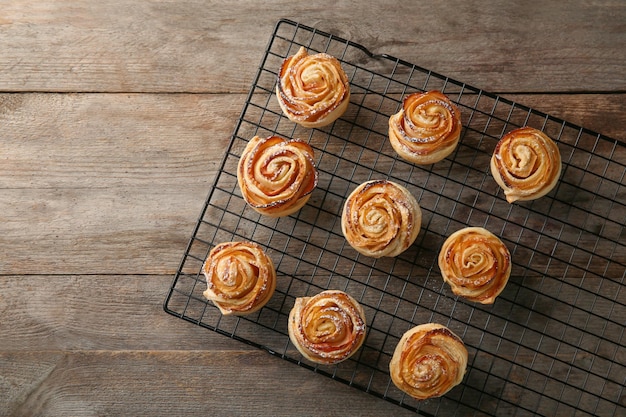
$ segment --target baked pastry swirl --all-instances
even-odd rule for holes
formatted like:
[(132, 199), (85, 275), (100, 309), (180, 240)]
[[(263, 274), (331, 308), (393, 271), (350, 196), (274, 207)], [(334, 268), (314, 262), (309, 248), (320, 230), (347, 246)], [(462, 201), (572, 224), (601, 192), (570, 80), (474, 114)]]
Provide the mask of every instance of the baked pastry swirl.
[(391, 379), (398, 388), (414, 398), (420, 400), (442, 396), (462, 381), (466, 370), (468, 359), (468, 353), (462, 340), (445, 326), (434, 323), (427, 323), (415, 327), (409, 330), (404, 334), (396, 347), (389, 366)]
[(334, 57), (325, 53), (320, 53), (309, 55), (305, 48), (301, 47), (296, 54), (285, 59), (280, 69), (276, 89), (277, 98), (280, 106), (286, 116), (292, 121), (308, 128), (315, 128), (325, 126), (333, 122), (344, 113), (348, 106), (350, 97), (349, 81), (339, 61)]
[(358, 302), (345, 292), (337, 290), (327, 290), (310, 297), (301, 297), (296, 299), (289, 316), (288, 329), (290, 340), (305, 358), (316, 363), (330, 365), (346, 360), (356, 352), (364, 342), (366, 334), (366, 323), (364, 311)]
[(490, 164), (492, 174), (495, 180), (504, 191), (506, 199), (510, 204), (516, 201), (532, 200), (543, 196), (552, 190), (558, 181), (561, 173), (561, 157), (558, 147), (555, 142), (542, 132), (532, 127), (523, 127), (514, 130), (502, 137), (496, 146)]
[(262, 214), (272, 217), (286, 216), (300, 209), (309, 199), (318, 182), (318, 173), (313, 160), (314, 152), (308, 143), (298, 140), (288, 140), (274, 135), (264, 139), (255, 136), (248, 143), (242, 154), (238, 164), (237, 179), (244, 199), (253, 209)]
[(225, 242), (217, 245), (210, 252), (203, 266), (202, 270), (207, 282), (207, 288), (203, 294), (206, 298), (214, 303), (224, 315), (245, 315), (255, 312), (265, 305), (273, 295), (276, 285), (276, 272), (272, 261), (259, 245), (253, 242)]
[(484, 228), (478, 227), (468, 227), (459, 230), (450, 235), (444, 243), (439, 253), (438, 262), (444, 281), (449, 284), (453, 293), (472, 301), (484, 304), (492, 304), (505, 287), (508, 281), (511, 271), (511, 256), (509, 250), (499, 238)]
[(451, 154), (458, 144), (462, 128), (459, 109), (441, 91), (434, 90), (422, 93), (414, 93), (406, 96), (403, 100), (403, 105), (401, 110), (389, 118), (389, 139), (392, 146), (399, 156), (413, 163), (425, 165), (438, 162)]
[(349, 244), (356, 250), (364, 255), (376, 258), (385, 256), (390, 257), (395, 257), (411, 246), (419, 233), (422, 218), (420, 206), (413, 196), (405, 187), (388, 180), (372, 180), (359, 185), (348, 197), (344, 204), (341, 220), (342, 231)]

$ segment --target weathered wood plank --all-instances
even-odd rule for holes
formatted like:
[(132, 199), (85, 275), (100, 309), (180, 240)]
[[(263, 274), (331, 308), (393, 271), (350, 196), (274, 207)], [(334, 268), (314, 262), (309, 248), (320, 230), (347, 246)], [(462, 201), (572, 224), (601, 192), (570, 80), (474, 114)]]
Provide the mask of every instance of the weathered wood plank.
[(128, 180), (136, 186), (160, 188), (169, 185), (207, 186), (210, 174), (217, 169), (246, 96), (177, 94), (159, 95), (115, 94), (6, 94), (0, 96), (0, 124), (3, 128), (1, 148), (3, 161), (0, 188), (93, 189), (128, 185)]
[(4, 2), (0, 16), (0, 91), (163, 92), (245, 92), (252, 79), (274, 26), (279, 18), (287, 17), (360, 43), (377, 53), (386, 53), (491, 91), (505, 92), (588, 91), (625, 91), (626, 85), (624, 75), (626, 5), (619, 1), (549, 3), (538, 1), (517, 3), (495, 0), (481, 3), (479, 7), (461, 0), (444, 3), (406, 2), (389, 7), (387, 0), (372, 1), (365, 7), (351, 1), (326, 1), (314, 5), (282, 1), (259, 7), (255, 2), (239, 2), (235, 6), (231, 1), (139, 2), (131, 4), (120, 0), (103, 2), (67, 0), (55, 2), (15, 1)]
[[(139, 273), (173, 273), (209, 189), (240, 110), (243, 96), (187, 95), (57, 95), (28, 94), (24, 95), (3, 95), (0, 99), (0, 123), (3, 127), (1, 150), (3, 162), (0, 169), (1, 215), (4, 233), (1, 238), (5, 256), (0, 265), (2, 273), (13, 270), (31, 273), (37, 270), (55, 273), (73, 272), (128, 273), (130, 265)], [(162, 248), (173, 245), (179, 249), (167, 255)], [(142, 261), (141, 251), (149, 255), (150, 261)], [(48, 260), (40, 258), (45, 252)]]
[(505, 94), (504, 97), (526, 106), (572, 123), (626, 143), (626, 133), (622, 127), (626, 120), (626, 113), (624, 109), (626, 102), (626, 94), (589, 94), (554, 95), (536, 94), (532, 95), (516, 94)]
[[(254, 348), (165, 313), (161, 307), (174, 277), (154, 275), (30, 275), (26, 276), (0, 276), (0, 314), (7, 319), (0, 321), (0, 352), (100, 350), (115, 351), (174, 351), (206, 350), (215, 351), (250, 350)], [(524, 279), (514, 276), (501, 296), (504, 302), (483, 308), (459, 303), (451, 314), (448, 309), (454, 302), (449, 290), (436, 276), (425, 283), (416, 277), (407, 281), (369, 278), (367, 291), (359, 284), (364, 278), (356, 275), (350, 285), (337, 278), (332, 281), (320, 274), (317, 285), (349, 291), (362, 302), (366, 309), (367, 320), (378, 332), (387, 330), (389, 313), (399, 318), (398, 327), (407, 324), (402, 321), (414, 316), (415, 303), (420, 306), (420, 313), (412, 320), (417, 323), (433, 311), (437, 312), (437, 317), (453, 317), (457, 326), (468, 329), (467, 342), (474, 348), (480, 348), (484, 351), (498, 351), (492, 338), (481, 339), (479, 335), (498, 332), (505, 317), (517, 315), (523, 317), (533, 309), (537, 323), (526, 324), (530, 334), (548, 320), (554, 325), (559, 317), (566, 315), (569, 325), (589, 320), (587, 310), (599, 317), (611, 317), (613, 324), (604, 324), (611, 330), (624, 318), (626, 310), (609, 301), (618, 285), (594, 285), (565, 279), (566, 285), (556, 279)], [(277, 292), (267, 307), (273, 310), (260, 317), (251, 318), (276, 330), (270, 330), (254, 323), (240, 323), (237, 328), (233, 319), (218, 321), (219, 311), (185, 295), (176, 296), (169, 307), (178, 313), (185, 312), (187, 316), (260, 344), (281, 353), (285, 347), (285, 320), (295, 296), (304, 295), (306, 277), (294, 280), (280, 273), (279, 292), (289, 286), (290, 299)], [(204, 282), (198, 282), (193, 290), (184, 281), (176, 287), (178, 291), (192, 291), (194, 296), (203, 299)], [(381, 350), (375, 334), (368, 349)], [(494, 316), (489, 326), (480, 320), (492, 312)], [(588, 293), (595, 289), (603, 294), (596, 299)], [(558, 293), (541, 294), (555, 288), (559, 288)], [(278, 321), (275, 312), (281, 310), (282, 317)], [(593, 308), (584, 303), (593, 298)], [(593, 335), (598, 329), (587, 329)], [(375, 319), (378, 310), (384, 312)]]
[(0, 352), (48, 350), (217, 350), (246, 349), (245, 345), (176, 318), (163, 312), (162, 304), (174, 276), (140, 275), (92, 275), (74, 276), (52, 275), (35, 275), (31, 276), (0, 276), (0, 314), (11, 319), (0, 321)]
[[(356, 415), (370, 416), (389, 415), (406, 416), (415, 414), (343, 384), (258, 351), (118, 351), (33, 351), (29, 352), (0, 352), (0, 393), (4, 401), (0, 404), (0, 414), (10, 416), (65, 416), (122, 415), (145, 416), (195, 415), (241, 416), (258, 415), (286, 416), (301, 415)], [(452, 396), (464, 393), (463, 402), (476, 405), (480, 394), (482, 408), (514, 412), (515, 404), (529, 404), (523, 397), (528, 374), (524, 367), (509, 368), (508, 378), (515, 382), (510, 384), (497, 377), (485, 379), (483, 371), (477, 372), (472, 389), (471, 373), (461, 386), (454, 389)], [(425, 410), (433, 412), (439, 403), (447, 407), (436, 415), (455, 415), (455, 410), (470, 413), (475, 410), (459, 407), (453, 400), (440, 402), (423, 403)], [(571, 388), (572, 381), (565, 367), (550, 374), (568, 382), (568, 394), (581, 392)], [(563, 387), (549, 385), (545, 387), (533, 386), (534, 389), (545, 389), (553, 398), (563, 392)], [(607, 415), (618, 407), (607, 402), (601, 405), (601, 415)], [(621, 391), (613, 383), (609, 400), (623, 402), (623, 397), (614, 397)], [(549, 415), (554, 406), (550, 402), (537, 405), (545, 415)], [(503, 372), (490, 367), (489, 373)]]
[(260, 351), (187, 351), (154, 352), (150, 351), (126, 351), (116, 352), (91, 350), (87, 351), (64, 351), (0, 352), (0, 398), (0, 415), (15, 416), (58, 416), (131, 415), (136, 416), (195, 415), (234, 416), (266, 415), (279, 416), (310, 415), (386, 415), (409, 416), (413, 413), (342, 384), (280, 360)]
[(73, 274), (77, 273), (120, 274), (130, 273), (145, 274), (174, 272), (189, 238), (207, 192), (208, 186), (179, 185), (167, 187), (143, 188), (130, 186), (109, 188), (61, 189), (10, 189), (2, 191), (3, 199), (0, 204), (3, 233), (0, 237), (0, 244), (3, 248), (3, 259), (0, 265), (0, 273), (34, 274)]
[[(145, 274), (172, 274), (177, 267), (203, 203), (214, 179), (245, 97), (241, 95), (10, 94), (0, 96), (0, 123), (3, 127), (0, 172), (0, 216), (3, 226), (0, 242), (6, 255), (0, 266), (0, 273), (7, 274)], [(622, 127), (626, 124), (622, 95), (513, 95), (518, 102), (564, 117), (611, 136), (626, 140)]]

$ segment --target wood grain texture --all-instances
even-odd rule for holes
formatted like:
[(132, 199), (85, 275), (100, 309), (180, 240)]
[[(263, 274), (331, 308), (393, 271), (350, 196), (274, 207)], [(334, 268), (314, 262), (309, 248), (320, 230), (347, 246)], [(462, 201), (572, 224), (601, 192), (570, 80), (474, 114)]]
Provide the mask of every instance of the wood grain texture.
[[(143, 274), (148, 273), (171, 274), (175, 272), (200, 210), (214, 179), (245, 99), (244, 95), (220, 94), (194, 95), (158, 94), (0, 94), (0, 123), (3, 127), (3, 140), (0, 146), (3, 161), (0, 165), (0, 185), (4, 198), (0, 199), (0, 218), (4, 229), (0, 241), (7, 255), (0, 265), (0, 273), (9, 274)], [(626, 122), (622, 94), (606, 95), (516, 95), (508, 97), (521, 103), (564, 118), (618, 139), (626, 140), (622, 127)]]
[(267, 415), (278, 416), (311, 415), (341, 416), (346, 414), (376, 416), (392, 412), (396, 416), (416, 415), (398, 407), (390, 408), (390, 404), (349, 387), (280, 360), (260, 351), (246, 351), (222, 352), (218, 350), (181, 352), (126, 351), (118, 352), (91, 350), (87, 351), (0, 353), (0, 365), (3, 371), (0, 381), (0, 394), (4, 400), (0, 404), (0, 414), (14, 416), (48, 416), (55, 415), (90, 416), (117, 416), (121, 415), (148, 416), (200, 415), (233, 416)]
[(18, 268), (22, 274), (38, 271), (45, 273), (126, 273), (132, 264), (136, 273), (174, 272), (181, 255), (164, 247), (184, 248), (229, 140), (244, 97), (223, 95), (26, 94), (20, 95), (9, 94), (0, 97), (0, 121), (4, 129), (4, 138), (0, 146), (3, 159), (0, 182), (4, 197), (0, 203), (4, 232), (1, 238), (7, 254), (6, 261), (0, 264), (0, 271), (4, 273)]
[(588, 94), (549, 95), (539, 94), (530, 95), (516, 94), (506, 94), (504, 97), (537, 110), (562, 119), (582, 127), (599, 133), (626, 143), (626, 133), (617, 126), (624, 123), (623, 107), (626, 102), (626, 94)]
[[(217, 172), (269, 38), (278, 19), (286, 17), (362, 44), (373, 52), (390, 54), (616, 139), (626, 142), (626, 3), (616, 0), (558, 2), (454, 1), (444, 2), (361, 2), (345, 0), (310, 3), (194, 0), (127, 2), (116, 0), (7, 0), (0, 7), (0, 327), (0, 416), (226, 415), (415, 415), (398, 407), (278, 359), (262, 351), (163, 313), (162, 303)], [(515, 277), (516, 288), (538, 284), (535, 276)], [(551, 305), (535, 305), (539, 316), (556, 308)], [(624, 349), (606, 353), (623, 362)], [(607, 312), (615, 322), (624, 309)], [(524, 399), (504, 391), (513, 404)], [(524, 382), (522, 377), (510, 371), (509, 376)], [(581, 354), (580, 363), (594, 360)], [(605, 292), (617, 286), (599, 286)], [(626, 408), (626, 396), (617, 400)]]
[(624, 71), (626, 5), (621, 1), (549, 3), (537, 0), (522, 3), (499, 1), (476, 3), (457, 0), (450, 2), (403, 2), (391, 6), (385, 1), (368, 2), (367, 7), (356, 1), (321, 1), (313, 5), (282, 0), (261, 6), (247, 1), (134, 2), (70, 0), (47, 2), (13, 0), (3, 4), (0, 28), (0, 91), (160, 92), (244, 92), (250, 84), (269, 37), (277, 20), (286, 17), (362, 44), (377, 53), (387, 53), (487, 90), (500, 92), (591, 91), (626, 91)]
[(0, 334), (4, 335), (0, 343), (0, 352), (88, 350), (116, 351), (135, 350), (201, 350), (206, 349), (222, 351), (246, 349), (242, 344), (187, 323), (163, 313), (162, 304), (173, 277), (150, 275), (31, 275), (27, 276), (3, 276), (0, 280), (0, 313), (11, 319), (0, 322)]

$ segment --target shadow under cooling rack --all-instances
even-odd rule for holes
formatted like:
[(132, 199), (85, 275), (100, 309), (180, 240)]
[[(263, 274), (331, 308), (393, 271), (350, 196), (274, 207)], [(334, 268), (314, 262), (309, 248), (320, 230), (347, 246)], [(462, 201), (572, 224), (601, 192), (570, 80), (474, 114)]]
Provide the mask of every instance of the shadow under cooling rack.
[[(293, 363), (424, 415), (568, 415), (613, 416), (626, 410), (626, 262), (625, 147), (617, 141), (388, 55), (374, 56), (362, 46), (289, 20), (281, 20), (275, 27), (219, 171), (165, 301), (165, 310), (177, 317), (260, 348)], [(246, 142), (255, 135), (300, 138), (313, 145), (320, 181), (308, 204), (293, 216), (276, 219), (262, 217), (245, 205), (237, 185), (236, 166)], [(371, 259), (357, 254), (344, 240), (339, 220), (344, 199), (360, 182), (385, 177), (408, 187), (422, 207), (423, 225), (414, 246), (396, 258)], [(330, 288), (347, 291), (364, 305), (369, 331), (364, 347), (352, 358), (336, 366), (316, 366), (305, 361), (288, 341), (287, 318), (296, 297), (311, 295)], [(441, 322), (463, 338), (471, 357), (464, 381), (442, 398), (418, 402), (403, 394), (389, 381), (388, 366), (394, 349), (402, 334), (415, 325), (427, 322)], [(321, 129), (305, 129), (290, 122), (281, 112), (274, 93), (277, 73), (284, 58), (294, 54), (302, 45), (312, 52), (326, 52), (338, 58), (351, 81), (351, 103), (346, 113), (332, 125)], [(275, 263), (279, 281), (274, 296), (263, 310), (244, 318), (225, 317), (201, 295), (206, 286), (200, 267), (213, 245), (230, 240), (253, 240), (264, 247)], [(435, 260), (445, 237), (465, 226), (482, 226), (500, 236), (511, 252), (514, 265), (508, 286), (492, 306), (483, 306), (456, 298), (442, 280)], [(461, 109), (463, 130), (458, 147), (450, 157), (432, 166), (419, 167), (398, 159), (387, 139), (388, 117), (398, 111), (404, 94), (435, 89), (442, 91)], [(489, 172), (490, 155), (502, 134), (526, 124), (542, 130), (557, 142), (563, 159), (562, 179), (549, 195), (533, 202), (508, 204)]]

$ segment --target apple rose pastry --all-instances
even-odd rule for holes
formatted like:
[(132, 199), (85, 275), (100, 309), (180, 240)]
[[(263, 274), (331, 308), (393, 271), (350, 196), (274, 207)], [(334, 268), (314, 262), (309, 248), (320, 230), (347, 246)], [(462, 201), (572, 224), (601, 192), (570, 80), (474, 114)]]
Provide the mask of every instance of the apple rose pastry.
[(476, 227), (468, 227), (459, 230), (449, 236), (442, 246), (438, 258), (439, 267), (445, 282), (449, 284), (453, 293), (472, 301), (484, 304), (492, 304), (505, 287), (508, 281), (511, 270), (511, 258), (509, 250), (499, 238), (484, 228)]
[(299, 210), (309, 199), (318, 182), (318, 173), (313, 160), (314, 151), (308, 143), (298, 140), (287, 140), (277, 136), (273, 136), (263, 139), (256, 136), (248, 142), (238, 163), (237, 179), (244, 199), (253, 209), (262, 214), (272, 217), (286, 216)]
[(225, 242), (214, 247), (210, 252), (203, 266), (203, 273), (206, 277), (207, 287), (203, 294), (206, 298), (214, 303), (224, 315), (245, 315), (255, 312), (265, 305), (273, 295), (276, 285), (276, 274), (273, 263), (260, 246), (252, 242)]
[(389, 366), (391, 379), (398, 388), (414, 398), (420, 400), (442, 396), (462, 381), (466, 370), (468, 359), (468, 353), (462, 340), (445, 326), (433, 323), (429, 323), (415, 326), (404, 334), (396, 347)]
[(558, 147), (555, 142), (542, 132), (530, 127), (523, 127), (514, 130), (503, 136), (497, 144), (492, 157), (490, 165), (492, 174), (495, 180), (504, 191), (506, 199), (510, 204), (516, 201), (532, 200), (543, 196), (552, 190), (558, 181), (561, 173), (561, 157)]
[(457, 146), (462, 128), (459, 109), (440, 91), (433, 90), (423, 93), (414, 93), (404, 97), (402, 110), (389, 118), (389, 140), (395, 151), (404, 159), (416, 164), (421, 164), (425, 165), (437, 162), (448, 156)]
[(341, 220), (342, 231), (349, 244), (357, 251), (367, 256), (378, 258), (383, 256), (394, 257), (400, 254), (413, 244), (419, 232), (421, 225), (421, 210), (419, 204), (407, 189), (391, 181), (385, 180), (372, 180), (359, 185), (348, 197), (344, 205)]
[(348, 78), (341, 66), (340, 62), (334, 57), (325, 53), (309, 55), (305, 48), (301, 47), (296, 54), (284, 60), (279, 72), (276, 92), (279, 104), (285, 115), (292, 121), (308, 128), (315, 128), (325, 126), (333, 122), (345, 112), (349, 103), (350, 91)]
[(366, 332), (366, 324), (364, 311), (358, 302), (345, 292), (336, 290), (328, 290), (311, 297), (301, 297), (296, 299), (289, 316), (288, 329), (290, 340), (304, 357), (313, 362), (326, 365), (335, 364), (347, 359), (359, 349), (365, 340)]

